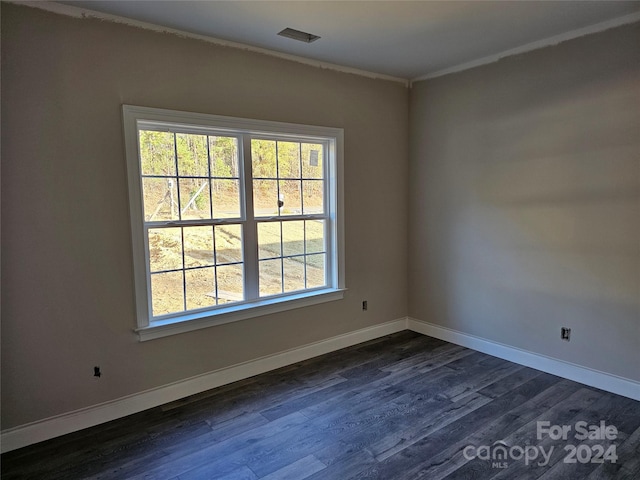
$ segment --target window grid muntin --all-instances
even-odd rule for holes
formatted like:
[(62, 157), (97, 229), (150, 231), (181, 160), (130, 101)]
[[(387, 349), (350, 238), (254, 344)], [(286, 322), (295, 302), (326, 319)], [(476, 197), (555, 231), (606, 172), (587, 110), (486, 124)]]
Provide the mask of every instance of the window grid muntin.
[[(218, 272), (217, 251), (215, 226), (213, 226), (212, 229), (213, 256), (214, 272), (214, 286), (215, 298), (216, 306), (219, 305), (219, 291)], [(212, 208), (213, 211), (213, 207)]]
[[(174, 226), (222, 225), (230, 223), (240, 224), (243, 229), (243, 240), (248, 236), (244, 234), (251, 223), (254, 229), (260, 221), (314, 220), (324, 220), (324, 243), (326, 248), (321, 252), (315, 252), (311, 255), (324, 256), (324, 285), (270, 296), (274, 298), (287, 296), (291, 293), (296, 294), (321, 290), (329, 286), (338, 287), (337, 270), (333, 269), (332, 263), (337, 260), (336, 252), (332, 251), (336, 246), (331, 223), (335, 220), (334, 216), (338, 211), (330, 210), (332, 199), (330, 195), (331, 189), (339, 186), (331, 187), (330, 181), (336, 182), (335, 173), (331, 173), (332, 163), (331, 157), (335, 154), (329, 146), (335, 146), (336, 138), (311, 135), (296, 135), (273, 133), (257, 136), (251, 132), (245, 132), (234, 129), (214, 128), (198, 126), (141, 120), (137, 123), (148, 130), (166, 131), (170, 129), (174, 137), (174, 151), (177, 147), (175, 133), (204, 134), (208, 136), (224, 136), (236, 138), (238, 147), (237, 156), (240, 162), (246, 156), (242, 153), (243, 145), (243, 138), (265, 138), (276, 142), (281, 141), (291, 141), (299, 144), (299, 163), (303, 163), (302, 144), (322, 144), (322, 178), (304, 176), (304, 169), (300, 165), (300, 177), (256, 177), (276, 181), (278, 194), (280, 190), (280, 181), (289, 180), (300, 182), (301, 215), (278, 215), (274, 217), (263, 217), (247, 219), (249, 215), (246, 209), (247, 198), (252, 195), (253, 182), (247, 183), (242, 179), (248, 172), (247, 165), (239, 164), (239, 177), (225, 177), (211, 176), (210, 142), (207, 140), (209, 177), (187, 176), (180, 176), (178, 170), (175, 179), (204, 178), (209, 179), (209, 190), (211, 191), (213, 179), (230, 180), (238, 180), (241, 217), (227, 217), (207, 219), (182, 220), (182, 209), (179, 210), (180, 221), (167, 221), (149, 222), (149, 227)], [(302, 214), (304, 202), (303, 180), (323, 181), (323, 213)], [(212, 307), (152, 317), (154, 320), (211, 310)], [(305, 287), (308, 287), (307, 262), (304, 262), (305, 278)], [(184, 271), (207, 267), (201, 267), (185, 267), (182, 271), (184, 281)], [(246, 261), (228, 265), (244, 265), (246, 275), (247, 263)], [(154, 175), (145, 175), (145, 177), (169, 178), (168, 176)], [(213, 194), (210, 193), (210, 209), (213, 210)], [(297, 255), (283, 255), (280, 260), (293, 257)], [(145, 235), (145, 247), (148, 255), (148, 243)], [(306, 228), (303, 243), (306, 251)], [(239, 303), (246, 303), (250, 301), (246, 296), (244, 301)], [(284, 289), (284, 279), (282, 279), (282, 289)], [(258, 296), (252, 299), (260, 299), (258, 288)], [(149, 298), (149, 307), (151, 307), (151, 298)], [(257, 249), (257, 243), (252, 247)], [(243, 260), (247, 260), (244, 253)], [(245, 287), (245, 293), (249, 291)], [(306, 254), (301, 256), (310, 257)], [(252, 152), (248, 151), (250, 157)]]
[[(182, 227), (180, 228), (181, 234), (181, 249), (182, 263), (183, 269), (182, 267), (182, 271), (183, 303), (183, 311), (187, 311), (187, 303), (186, 299), (187, 295), (186, 276), (185, 274), (186, 270), (185, 265), (185, 251), (184, 232), (184, 228)], [(180, 206), (180, 199), (179, 204)]]
[[(275, 140), (275, 156), (276, 176), (277, 200), (278, 212), (278, 216), (280, 216), (282, 212), (281, 211), (284, 205), (284, 201), (282, 206), (280, 206), (280, 202), (281, 194), (280, 189), (279, 168), (280, 164), (279, 157), (279, 142)], [(255, 217), (255, 211), (254, 214)]]
[[(307, 266), (309, 264), (308, 259), (317, 256), (324, 256), (323, 275), (324, 282), (322, 286), (312, 288), (320, 288), (327, 287), (331, 282), (331, 273), (328, 268), (330, 263), (327, 259), (330, 253), (330, 240), (327, 227), (330, 222), (325, 218), (313, 218), (309, 219), (303, 218), (291, 219), (285, 216), (278, 218), (271, 218), (265, 221), (256, 221), (257, 224), (262, 224), (279, 222), (279, 245), (280, 255), (258, 258), (259, 263), (279, 260), (281, 273), (280, 278), (280, 294), (292, 292), (291, 290), (285, 292), (285, 272), (284, 259), (290, 259), (303, 258), (304, 284), (304, 288), (293, 291), (298, 292), (308, 290), (309, 276)], [(295, 221), (303, 221), (303, 253), (299, 254), (285, 254), (283, 227), (286, 222), (293, 222)], [(307, 250), (307, 223), (319, 220), (323, 220), (322, 237), (323, 246), (322, 250), (309, 253)], [(260, 295), (260, 298), (267, 298), (277, 294)], [(258, 247), (261, 245), (259, 237), (258, 239)], [(257, 280), (260, 281), (260, 274)]]
[[(304, 268), (304, 288), (307, 289), (308, 285), (307, 258), (307, 221), (304, 221), (303, 236), (303, 248), (304, 260), (303, 264)], [(301, 174), (302, 172), (302, 156), (300, 151)], [(302, 203), (302, 210), (304, 213), (304, 203)], [(326, 283), (326, 271), (325, 273), (325, 285)], [(326, 241), (325, 246), (326, 248)]]
[[(282, 255), (284, 254), (284, 243), (283, 238), (284, 234), (283, 227), (283, 222), (279, 222), (280, 236), (280, 250), (281, 254), (280, 259), (280, 269), (281, 267), (280, 283), (281, 293), (284, 293), (284, 280), (285, 274), (284, 263)], [(278, 159), (276, 164), (278, 164)], [(277, 153), (277, 146), (276, 151)], [(280, 196), (277, 197), (280, 198)], [(280, 211), (280, 206), (279, 209)]]
[[(209, 200), (210, 198), (209, 204), (210, 218), (214, 219), (213, 208), (213, 204), (212, 179), (212, 174), (210, 144), (209, 135), (207, 135), (206, 139), (208, 166), (208, 180)], [(215, 282), (216, 286), (216, 306), (217, 304), (217, 277)], [(214, 235), (214, 253), (215, 251), (215, 233)]]
[[(143, 217), (145, 235), (146, 267), (147, 284), (149, 289), (148, 302), (148, 309), (150, 320), (156, 320), (174, 317), (203, 310), (213, 309), (230, 302), (220, 303), (218, 266), (240, 265), (244, 264), (244, 254), (242, 262), (225, 263), (218, 265), (215, 241), (215, 225), (240, 225), (242, 234), (244, 229), (244, 210), (243, 206), (244, 186), (241, 177), (244, 168), (238, 168), (238, 176), (222, 177), (218, 176), (212, 177), (211, 137), (223, 137), (235, 139), (236, 149), (236, 156), (235, 160), (240, 166), (241, 142), (241, 136), (209, 130), (195, 132), (188, 128), (178, 128), (168, 125), (166, 129), (148, 129), (145, 121), (137, 123), (138, 162), (142, 163), (142, 156), (140, 152), (140, 131), (156, 131), (171, 132), (173, 137), (173, 161), (176, 175), (148, 175), (140, 174), (142, 204), (144, 209), (144, 190), (141, 185), (144, 178), (151, 178), (170, 179), (174, 181), (177, 194), (177, 220), (163, 221), (148, 221)], [(174, 228), (180, 226), (182, 269), (169, 269), (151, 272), (150, 261), (149, 228)], [(178, 311), (155, 315), (153, 307), (152, 277), (159, 274), (182, 272), (182, 311)], [(205, 135), (207, 150), (207, 177), (191, 175), (180, 175), (177, 133), (188, 135)], [(184, 226), (212, 226), (214, 264), (206, 267), (186, 267), (185, 256)], [(206, 179), (208, 184), (210, 219), (183, 219), (180, 179)], [(214, 268), (215, 306), (210, 306), (199, 309), (187, 309), (187, 279), (186, 272), (200, 268), (210, 268)], [(213, 180), (237, 180), (238, 190), (238, 200), (240, 217), (214, 217)], [(246, 292), (242, 289), (243, 302), (246, 301)], [(244, 233), (242, 235), (242, 251), (244, 251)]]
[[(142, 161), (140, 138), (140, 133), (144, 131), (153, 131), (167, 133), (171, 133), (173, 138), (173, 160), (175, 175), (147, 174), (140, 173), (141, 183), (145, 179), (168, 179), (174, 182), (177, 195), (177, 207), (178, 219), (173, 221), (184, 221), (181, 195), (180, 180), (187, 180), (206, 179), (208, 184), (209, 202), (209, 209), (211, 220), (216, 219), (239, 218), (237, 217), (214, 217), (214, 205), (213, 188), (214, 180), (232, 180), (237, 182), (238, 190), (238, 202), (240, 218), (244, 218), (243, 205), (243, 183), (240, 175), (244, 169), (238, 168), (238, 176), (212, 176), (211, 137), (231, 138), (235, 140), (236, 150), (236, 163), (240, 166), (240, 151), (241, 135), (207, 129), (203, 131), (192, 131), (187, 128), (167, 124), (166, 128), (153, 128), (144, 121), (139, 121), (137, 131), (138, 153), (140, 165)], [(205, 136), (207, 151), (207, 168), (208, 176), (180, 175), (177, 134)], [(144, 188), (141, 184), (141, 190), (143, 197), (143, 209), (144, 207)], [(173, 207), (173, 194), (170, 200)], [(188, 206), (184, 208), (185, 212)], [(156, 211), (151, 218), (155, 216)]]
[[(291, 137), (285, 139), (274, 136), (261, 135), (259, 136), (251, 136), (251, 140), (274, 141), (276, 149), (276, 177), (260, 176), (252, 176), (253, 181), (276, 181), (278, 200), (280, 199), (280, 188), (281, 182), (291, 181), (299, 182), (300, 206), (300, 214), (297, 216), (316, 215), (323, 215), (325, 219), (329, 218), (330, 185), (329, 184), (329, 167), (330, 163), (327, 158), (330, 151), (330, 140), (326, 139), (299, 139), (295, 140)], [(299, 177), (280, 177), (279, 172), (280, 161), (279, 150), (279, 142), (297, 143), (298, 147)], [(304, 144), (311, 145), (320, 145), (322, 148), (322, 178), (304, 176), (302, 147)], [(304, 205), (305, 189), (305, 182), (322, 182), (322, 208), (323, 212), (321, 214), (313, 213), (306, 214)], [(283, 207), (278, 207), (278, 215), (273, 216), (269, 215), (260, 216), (256, 215), (256, 218), (286, 218), (295, 216), (293, 215), (282, 215), (282, 208), (286, 207), (286, 201)]]
[(178, 220), (181, 221), (182, 219), (182, 213), (181, 211), (182, 207), (179, 182), (180, 176), (178, 166), (178, 162), (177, 143), (176, 134), (177, 133), (173, 132), (174, 159), (176, 177), (177, 203), (178, 207)]
[[(244, 237), (242, 226), (240, 223), (227, 223), (215, 225), (195, 225), (196, 226), (211, 226), (213, 263), (208, 265), (186, 266), (185, 253), (184, 228), (194, 225), (184, 225), (172, 223), (153, 227), (154, 229), (163, 228), (180, 228), (182, 267), (153, 271), (150, 270), (150, 263), (147, 261), (147, 274), (150, 287), (153, 276), (169, 273), (182, 273), (182, 280), (183, 310), (181, 311), (157, 315), (153, 315), (153, 300), (151, 295), (149, 295), (150, 308), (149, 311), (151, 318), (156, 320), (174, 317), (189, 313), (189, 314), (200, 311), (204, 311), (228, 304), (231, 302), (220, 303), (218, 273), (218, 267), (224, 267), (242, 265), (244, 264), (244, 255), (242, 255), (243, 261), (227, 262), (218, 262), (217, 257), (216, 234), (215, 227), (221, 227), (231, 225), (237, 225), (241, 227), (241, 236)], [(203, 269), (214, 268), (214, 277), (215, 305), (196, 309), (187, 309), (187, 283), (186, 272)], [(149, 242), (149, 228), (145, 226), (145, 232), (148, 255), (150, 259)], [(245, 303), (246, 297), (241, 301), (232, 303)], [(242, 251), (244, 238), (240, 241)]]

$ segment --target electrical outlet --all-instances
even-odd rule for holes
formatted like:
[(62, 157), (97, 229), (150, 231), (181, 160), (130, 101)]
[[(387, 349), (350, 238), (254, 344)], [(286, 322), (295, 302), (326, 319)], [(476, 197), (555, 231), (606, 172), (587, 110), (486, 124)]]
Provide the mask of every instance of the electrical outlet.
[(561, 327), (561, 339), (566, 341), (570, 341), (571, 329), (566, 327)]
[(368, 303), (365, 299), (362, 303), (362, 310), (364, 311), (368, 310)]

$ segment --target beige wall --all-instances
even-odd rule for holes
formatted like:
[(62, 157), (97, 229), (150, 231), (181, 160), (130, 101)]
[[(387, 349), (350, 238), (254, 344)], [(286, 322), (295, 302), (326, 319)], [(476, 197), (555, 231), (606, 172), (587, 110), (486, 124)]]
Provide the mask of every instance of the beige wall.
[[(411, 92), (410, 122), (409, 315), (428, 322), (631, 379), (640, 380), (640, 42), (640, 24), (634, 24), (510, 58), (483, 67), (415, 84)], [(568, 343), (560, 340), (560, 326), (572, 327), (572, 340)]]
[[(320, 69), (267, 56), (92, 19), (74, 19), (26, 7), (2, 3), (2, 429), (82, 408), (255, 358), (405, 316), (407, 303), (406, 256), (408, 160), (408, 93), (404, 85)], [(127, 104), (345, 128), (346, 279), (349, 290), (344, 300), (141, 343), (135, 337), (131, 254), (121, 104)], [(94, 365), (100, 365), (104, 376), (98, 380), (92, 376)], [(368, 312), (360, 310), (363, 299), (369, 302)]]

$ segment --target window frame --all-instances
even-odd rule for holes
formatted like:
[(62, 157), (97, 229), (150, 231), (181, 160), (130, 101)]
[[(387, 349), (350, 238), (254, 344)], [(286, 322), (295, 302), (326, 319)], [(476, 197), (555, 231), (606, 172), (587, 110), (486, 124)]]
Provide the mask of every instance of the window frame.
[[(326, 302), (343, 298), (345, 289), (343, 199), (343, 129), (337, 128), (248, 119), (128, 105), (122, 105), (129, 199), (136, 313), (136, 331), (140, 341), (152, 339)], [(138, 131), (152, 125), (158, 129), (190, 133), (215, 134), (238, 138), (240, 198), (240, 218), (206, 220), (207, 224), (243, 223), (243, 236), (248, 234), (250, 238), (243, 238), (243, 245), (250, 245), (249, 251), (243, 248), (245, 299), (247, 283), (246, 271), (259, 276), (258, 257), (257, 226), (259, 222), (299, 219), (306, 219), (314, 215), (278, 215), (260, 218), (253, 213), (251, 143), (252, 138), (265, 138), (272, 140), (321, 143), (326, 145), (324, 199), (327, 211), (320, 216), (326, 220), (326, 238), (327, 244), (325, 273), (328, 286), (255, 298), (248, 300), (156, 317), (151, 314), (151, 286), (148, 243), (145, 238), (148, 223), (145, 219)], [(175, 226), (187, 225), (190, 220), (180, 220)], [(256, 289), (258, 277), (254, 277)]]

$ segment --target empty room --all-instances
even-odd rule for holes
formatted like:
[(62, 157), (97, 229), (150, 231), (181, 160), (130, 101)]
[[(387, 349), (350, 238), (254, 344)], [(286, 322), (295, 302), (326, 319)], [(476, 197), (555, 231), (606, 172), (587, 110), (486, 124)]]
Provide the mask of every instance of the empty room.
[(640, 479), (640, 1), (276, 1), (1, 1), (1, 479), (223, 480), (474, 479)]

